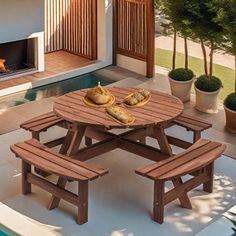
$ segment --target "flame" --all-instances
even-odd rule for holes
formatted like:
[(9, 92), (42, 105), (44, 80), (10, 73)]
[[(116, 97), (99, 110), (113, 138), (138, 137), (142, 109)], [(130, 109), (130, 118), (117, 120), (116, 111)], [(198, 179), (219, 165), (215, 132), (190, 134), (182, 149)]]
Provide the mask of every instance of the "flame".
[(4, 59), (0, 59), (0, 72), (6, 72), (7, 71), (5, 65), (6, 60)]

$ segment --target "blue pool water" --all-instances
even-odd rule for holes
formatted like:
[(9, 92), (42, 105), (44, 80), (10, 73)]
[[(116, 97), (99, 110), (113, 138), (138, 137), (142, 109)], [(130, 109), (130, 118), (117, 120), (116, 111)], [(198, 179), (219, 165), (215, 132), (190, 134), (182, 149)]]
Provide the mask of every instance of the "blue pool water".
[(100, 80), (102, 86), (104, 86), (110, 84), (114, 81), (98, 76), (93, 73), (89, 73), (91, 74), (88, 74), (73, 78), (65, 80), (51, 84), (35, 88), (22, 92), (15, 94), (3, 97), (0, 100), (0, 109), (8, 109), (6, 108), (17, 106), (26, 103), (30, 101), (34, 101), (39, 100), (45, 98), (56, 96), (60, 96), (66, 93), (81, 89), (83, 89), (93, 87), (97, 85)]
[(7, 234), (0, 230), (0, 236), (9, 236), (9, 234)]
[(20, 236), (20, 235), (8, 229), (1, 224), (0, 225), (0, 236)]

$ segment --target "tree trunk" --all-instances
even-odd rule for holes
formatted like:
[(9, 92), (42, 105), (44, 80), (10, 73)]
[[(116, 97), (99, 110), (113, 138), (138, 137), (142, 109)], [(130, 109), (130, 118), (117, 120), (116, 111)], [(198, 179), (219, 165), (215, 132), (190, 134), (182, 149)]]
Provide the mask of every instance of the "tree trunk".
[(172, 66), (173, 71), (176, 67), (176, 51), (177, 37), (177, 33), (178, 32), (174, 31), (174, 35), (173, 46), (173, 50), (172, 65)]
[(188, 56), (188, 48), (187, 37), (184, 37), (184, 41), (185, 55), (185, 69), (188, 69), (189, 65)]
[(205, 46), (203, 41), (201, 39), (201, 46), (203, 54), (204, 61), (204, 65), (205, 75), (208, 76), (208, 71), (207, 56)]
[(210, 62), (209, 66), (210, 70), (209, 74), (210, 80), (212, 78), (213, 74), (213, 63), (214, 49), (213, 45), (211, 45), (210, 58)]

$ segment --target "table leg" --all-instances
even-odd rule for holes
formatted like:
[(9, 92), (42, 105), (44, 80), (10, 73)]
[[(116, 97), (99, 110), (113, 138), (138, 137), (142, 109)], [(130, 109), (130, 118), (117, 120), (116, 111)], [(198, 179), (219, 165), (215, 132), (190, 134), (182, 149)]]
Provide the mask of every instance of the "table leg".
[[(85, 133), (86, 127), (84, 126), (79, 126), (77, 130), (75, 131), (71, 131), (69, 130), (67, 134), (64, 142), (61, 147), (60, 152), (62, 154), (67, 154), (69, 157), (75, 154), (78, 150), (82, 140)], [(57, 197), (53, 195), (48, 205), (48, 209), (51, 210), (57, 207), (59, 207), (58, 206), (60, 202), (60, 198)], [(67, 181), (67, 179), (60, 177), (59, 178), (57, 184), (57, 186), (64, 189), (66, 185)]]
[(161, 152), (164, 154), (168, 154), (170, 156), (174, 155), (173, 154), (172, 149), (169, 143), (163, 127), (161, 126), (155, 126), (154, 129), (154, 136), (157, 140), (160, 147)]

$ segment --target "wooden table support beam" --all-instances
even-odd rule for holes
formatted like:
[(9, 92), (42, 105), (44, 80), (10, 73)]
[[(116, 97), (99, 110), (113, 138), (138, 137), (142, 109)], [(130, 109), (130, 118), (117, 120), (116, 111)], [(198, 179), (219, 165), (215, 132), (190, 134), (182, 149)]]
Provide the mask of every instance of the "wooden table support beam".
[(81, 161), (85, 161), (108, 152), (113, 150), (117, 148), (117, 139), (113, 138), (111, 139), (105, 140), (94, 144), (90, 146), (79, 150), (76, 154), (71, 157), (74, 159), (76, 159)]
[(168, 155), (161, 153), (161, 151), (159, 149), (143, 144), (142, 143), (127, 139), (120, 139), (119, 142), (120, 142), (119, 147), (120, 148), (124, 150), (132, 153), (143, 157), (150, 160), (155, 161), (160, 161), (165, 159), (169, 157)]
[(48, 181), (37, 176), (32, 174), (28, 174), (27, 176), (27, 180), (28, 182), (41, 188), (59, 198), (67, 201), (74, 205), (77, 205), (78, 197), (77, 195), (55, 185)]
[(178, 186), (166, 193), (165, 194), (164, 201), (165, 199), (165, 205), (180, 197), (184, 191), (186, 193), (190, 191), (203, 183), (205, 183), (210, 180), (210, 176), (209, 178), (208, 173), (204, 173), (200, 175), (192, 178), (184, 183)]

